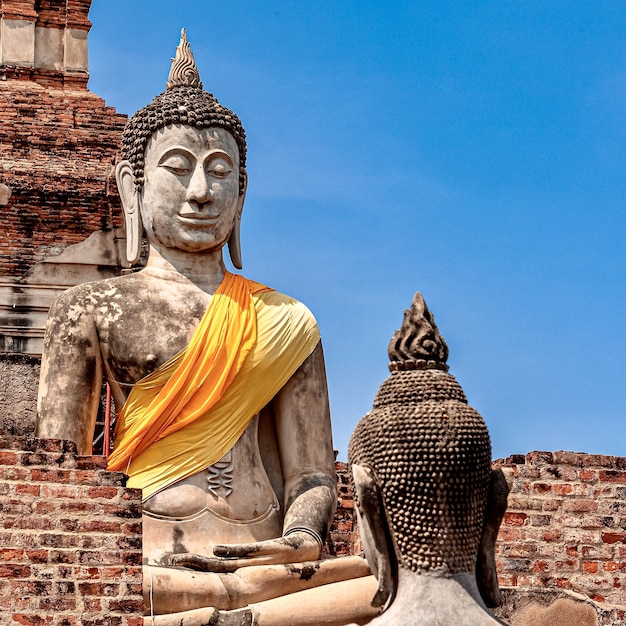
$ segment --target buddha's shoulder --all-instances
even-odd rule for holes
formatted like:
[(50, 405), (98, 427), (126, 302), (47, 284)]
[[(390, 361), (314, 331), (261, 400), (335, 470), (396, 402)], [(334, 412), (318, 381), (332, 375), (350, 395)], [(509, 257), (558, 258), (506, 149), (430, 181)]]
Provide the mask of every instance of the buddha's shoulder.
[(283, 306), (298, 310), (312, 314), (306, 305), (294, 297), (273, 289), (268, 289), (257, 294), (257, 298), (264, 304), (270, 306)]
[(267, 316), (276, 319), (282, 317), (289, 321), (289, 324), (308, 327), (317, 327), (316, 319), (311, 311), (304, 303), (293, 297), (275, 290), (265, 291), (257, 295), (258, 300), (257, 309), (258, 313), (263, 317)]
[(53, 310), (64, 310), (71, 309), (76, 310), (91, 311), (100, 307), (116, 304), (120, 305), (131, 297), (136, 298), (144, 282), (139, 274), (130, 274), (121, 276), (83, 283), (68, 288), (57, 297), (53, 305)]

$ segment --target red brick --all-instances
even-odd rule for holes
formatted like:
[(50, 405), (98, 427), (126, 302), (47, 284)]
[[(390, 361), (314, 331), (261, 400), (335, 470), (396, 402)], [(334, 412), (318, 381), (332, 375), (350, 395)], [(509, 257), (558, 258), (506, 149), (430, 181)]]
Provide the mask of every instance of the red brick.
[(93, 487), (87, 490), (87, 494), (89, 498), (95, 498), (112, 499), (118, 497), (118, 489), (114, 487)]
[(570, 465), (574, 466), (580, 464), (579, 456), (577, 453), (573, 452), (558, 451), (553, 453), (553, 462), (558, 465)]
[(608, 561), (610, 562), (605, 562), (603, 565), (603, 570), (606, 571), (612, 572), (620, 570), (625, 570), (626, 568), (626, 562), (622, 563), (612, 562), (614, 561)]
[(0, 563), (0, 579), (7, 578), (26, 578), (30, 577), (31, 573), (31, 569), (28, 565), (16, 564), (12, 564)]
[(11, 466), (17, 464), (17, 455), (15, 452), (5, 451), (0, 451), (0, 465), (7, 465)]
[(80, 526), (81, 532), (85, 532), (90, 533), (94, 532), (101, 533), (111, 533), (120, 534), (122, 531), (122, 525), (120, 521), (107, 521), (95, 519), (96, 520), (88, 520), (81, 523)]
[(532, 566), (531, 571), (536, 572), (542, 571), (546, 572), (549, 571), (550, 567), (549, 563), (545, 561), (535, 561)]
[(116, 613), (139, 613), (143, 611), (143, 601), (130, 599), (117, 599), (109, 602), (109, 611)]
[(43, 485), (41, 491), (42, 496), (49, 499), (54, 499), (58, 498), (75, 500), (80, 497), (80, 492), (78, 487), (73, 485), (65, 485), (52, 483)]
[(603, 482), (617, 483), (622, 484), (626, 484), (626, 471), (610, 470), (605, 471), (599, 471), (599, 479)]
[(520, 512), (506, 512), (504, 518), (503, 522), (505, 525), (518, 526), (523, 526), (528, 518), (527, 514)]
[(535, 451), (527, 454), (526, 457), (526, 462), (529, 464), (553, 464), (553, 456), (551, 452), (543, 451)]
[(565, 496), (572, 493), (573, 487), (568, 483), (557, 483), (551, 487), (556, 494)]
[(40, 486), (35, 484), (20, 484), (15, 486), (15, 490), (16, 494), (38, 496), (40, 493)]
[(549, 542), (555, 542), (560, 540), (562, 536), (561, 530), (555, 529), (550, 529), (552, 530), (547, 530), (543, 533), (542, 537), (544, 541)]
[(52, 620), (51, 616), (42, 617), (42, 616), (35, 614), (13, 614), (12, 618), (14, 622), (23, 626), (46, 626), (47, 624), (51, 624)]
[(26, 556), (29, 561), (33, 563), (47, 563), (49, 554), (47, 550), (38, 549), (36, 550), (26, 550)]
[(580, 480), (585, 482), (589, 482), (594, 481), (598, 479), (598, 474), (596, 471), (587, 469), (581, 469), (578, 474)]
[(53, 468), (47, 468), (33, 468), (31, 471), (31, 480), (42, 482), (68, 482), (70, 479), (70, 470), (66, 470)]
[(565, 502), (564, 507), (566, 511), (577, 512), (593, 512), (597, 511), (598, 506), (597, 502), (593, 500), (579, 499), (573, 499)]
[(537, 482), (532, 484), (532, 489), (538, 493), (543, 494), (548, 493), (552, 490), (552, 486), (549, 484), (545, 482)]
[(107, 462), (105, 457), (98, 456), (87, 456), (83, 457), (77, 457), (77, 467), (80, 469), (87, 470), (106, 469)]
[(24, 550), (20, 548), (0, 548), (0, 562), (4, 562), (20, 560), (24, 559)]

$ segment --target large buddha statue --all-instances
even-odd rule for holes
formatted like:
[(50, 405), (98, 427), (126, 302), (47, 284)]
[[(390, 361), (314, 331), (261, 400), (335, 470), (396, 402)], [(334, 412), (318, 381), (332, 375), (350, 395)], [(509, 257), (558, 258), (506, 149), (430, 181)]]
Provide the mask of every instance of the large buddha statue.
[(391, 373), (378, 392), (371, 411), (359, 422), (350, 440), (349, 454), (359, 515), (359, 526), (367, 557), (380, 585), (373, 602), (386, 610), (371, 622), (372, 626), (494, 626), (504, 624), (486, 609), (501, 603), (495, 567), (495, 540), (506, 506), (508, 488), (502, 470), (490, 470), (491, 447), (487, 428), (481, 416), (469, 406), (461, 387), (449, 373), (446, 363), (449, 350), (419, 292), (405, 315), (401, 329), (394, 334), (389, 347)]
[(238, 117), (203, 89), (184, 31), (165, 91), (130, 118), (126, 127), (116, 175), (125, 218), (129, 262), (138, 260), (144, 232), (150, 247), (146, 268), (120, 277), (79, 285), (64, 292), (49, 311), (38, 402), (37, 437), (73, 439), (82, 455), (90, 452), (103, 375), (110, 385), (118, 412), (114, 449), (107, 466), (128, 473), (128, 486), (143, 489), (144, 591), (148, 624), (156, 626), (215, 624), (338, 624), (365, 621), (374, 614), (367, 599), (372, 582), (365, 560), (355, 557), (319, 560), (323, 542), (336, 505), (336, 484), (324, 362), (317, 324), (307, 308), (294, 299), (225, 269), (222, 253), (226, 243), (234, 266), (241, 269), (240, 224), (247, 184), (245, 132)]

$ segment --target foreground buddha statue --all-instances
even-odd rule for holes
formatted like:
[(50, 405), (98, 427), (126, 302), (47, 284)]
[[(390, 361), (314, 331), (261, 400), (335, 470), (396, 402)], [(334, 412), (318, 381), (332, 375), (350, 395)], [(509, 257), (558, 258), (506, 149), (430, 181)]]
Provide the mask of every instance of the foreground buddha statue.
[(448, 349), (419, 292), (399, 329), (392, 338), (389, 348), (391, 374), (378, 391), (372, 410), (360, 421), (351, 437), (349, 455), (359, 516), (359, 526), (367, 557), (380, 585), (373, 602), (386, 610), (371, 622), (372, 626), (493, 626), (503, 624), (486, 609), (501, 603), (495, 568), (495, 543), (498, 529), (506, 508), (508, 489), (502, 470), (492, 471), (489, 434), (481, 416), (469, 406), (461, 388), (447, 370)]
[(90, 453), (103, 374), (110, 385), (118, 412), (115, 445), (107, 466), (129, 474), (128, 486), (143, 489), (144, 589), (148, 624), (187, 626), (206, 624), (337, 624), (367, 620), (373, 609), (359, 599), (371, 583), (366, 562), (357, 558), (317, 560), (336, 506), (336, 486), (324, 362), (317, 324), (305, 306), (291, 298), (225, 269), (221, 251), (227, 243), (234, 267), (241, 268), (240, 225), (247, 183), (245, 133), (237, 116), (204, 91), (184, 31), (165, 91), (130, 119), (123, 134), (122, 159), (115, 171), (126, 223), (128, 261), (138, 260), (144, 229), (150, 247), (146, 267), (136, 273), (73, 287), (60, 296), (50, 311), (43, 356), (38, 407), (37, 437), (73, 439), (82, 455)]

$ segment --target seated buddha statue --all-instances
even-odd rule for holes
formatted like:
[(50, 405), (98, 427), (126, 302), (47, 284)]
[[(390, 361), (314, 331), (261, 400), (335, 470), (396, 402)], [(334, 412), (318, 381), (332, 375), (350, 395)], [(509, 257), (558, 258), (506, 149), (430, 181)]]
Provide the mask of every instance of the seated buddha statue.
[(487, 609), (501, 603), (495, 567), (495, 542), (499, 526), (506, 509), (508, 486), (501, 470), (491, 470), (491, 448), (488, 430), (481, 416), (468, 405), (464, 392), (447, 370), (448, 348), (419, 292), (389, 346), (390, 375), (378, 391), (371, 411), (359, 422), (350, 440), (349, 453), (361, 534), (367, 558), (379, 583), (373, 603), (384, 608), (383, 613), (371, 621), (372, 626), (490, 626), (504, 624)]
[(107, 468), (128, 474), (127, 486), (142, 489), (145, 621), (153, 626), (198, 626), (202, 624), (341, 624), (367, 621), (374, 613), (365, 598), (373, 580), (363, 558), (320, 559), (321, 549), (336, 506), (336, 483), (323, 352), (316, 320), (301, 302), (225, 269), (223, 249), (227, 245), (234, 268), (241, 269), (240, 225), (247, 185), (245, 132), (238, 117), (204, 90), (183, 30), (165, 91), (130, 118), (122, 136), (122, 158), (115, 171), (125, 219), (128, 262), (137, 262), (144, 233), (149, 245), (147, 264), (139, 271), (70, 288), (57, 299), (50, 310), (44, 345), (38, 403), (37, 437), (74, 440), (81, 455), (90, 453), (103, 375), (110, 386), (118, 413), (114, 446)]

